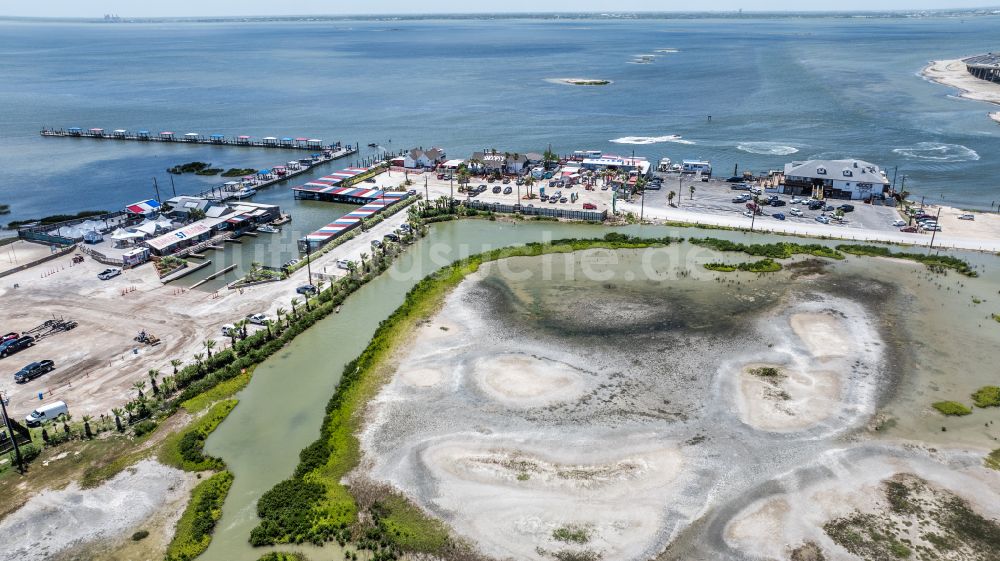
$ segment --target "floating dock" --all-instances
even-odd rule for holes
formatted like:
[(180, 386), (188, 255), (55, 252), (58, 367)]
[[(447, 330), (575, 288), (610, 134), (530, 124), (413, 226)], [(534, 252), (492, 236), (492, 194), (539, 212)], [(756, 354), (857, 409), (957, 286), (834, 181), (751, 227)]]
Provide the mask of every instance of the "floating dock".
[[(343, 188), (344, 190), (365, 191), (364, 196), (368, 202), (356, 210), (342, 217), (299, 240), (300, 251), (314, 251), (360, 225), (362, 220), (378, 214), (393, 205), (410, 197), (407, 192)], [(351, 194), (351, 199), (360, 199), (360, 194)]]
[(346, 182), (350, 182), (360, 175), (368, 172), (373, 168), (359, 167), (349, 167), (320, 178), (314, 179), (303, 185), (292, 188), (295, 199), (317, 200), (331, 202), (340, 202), (358, 204), (365, 204), (373, 198), (367, 191), (377, 191), (378, 189), (339, 187)]
[(40, 134), (46, 137), (75, 138), (86, 138), (108, 140), (213, 145), (242, 147), (308, 150), (328, 149), (336, 151), (342, 148), (342, 142), (324, 145), (322, 139), (302, 137), (264, 137), (259, 139), (246, 135), (229, 137), (219, 133), (206, 135), (195, 132), (180, 134), (170, 131), (162, 131), (154, 134), (147, 130), (131, 131), (124, 129), (115, 129), (109, 132), (102, 128), (91, 128), (71, 127), (66, 129), (41, 129)]

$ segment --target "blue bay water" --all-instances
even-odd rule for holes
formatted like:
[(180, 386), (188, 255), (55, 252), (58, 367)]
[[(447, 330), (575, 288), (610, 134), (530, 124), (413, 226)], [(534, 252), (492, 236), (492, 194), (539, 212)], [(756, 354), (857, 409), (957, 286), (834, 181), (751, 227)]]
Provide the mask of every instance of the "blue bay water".
[[(38, 128), (74, 126), (273, 136), (301, 136), (400, 147), (441, 145), (455, 158), (484, 147), (513, 151), (595, 149), (658, 158), (713, 160), (719, 173), (727, 176), (735, 164), (757, 171), (780, 168), (787, 160), (817, 157), (859, 157), (906, 174), (910, 191), (960, 206), (987, 208), (1000, 199), (1000, 128), (985, 116), (997, 107), (954, 97), (954, 90), (920, 79), (919, 72), (930, 59), (955, 58), (996, 49), (999, 17), (901, 19), (817, 18), (641, 20), (631, 21), (545, 19), (98, 24), (0, 21), (0, 201), (13, 207), (4, 221), (93, 208), (116, 209), (129, 202), (153, 196), (152, 177), (158, 178), (162, 195), (171, 192), (166, 167), (193, 160), (209, 161), (216, 167), (265, 167), (292, 159), (294, 152), (213, 147), (148, 145), (39, 137)], [(546, 80), (563, 77), (606, 78), (615, 83), (604, 87), (567, 86)], [(177, 192), (194, 192), (219, 178), (174, 177)], [(680, 135), (682, 142), (619, 144), (612, 139)], [(656, 54), (651, 64), (630, 63), (639, 54)]]

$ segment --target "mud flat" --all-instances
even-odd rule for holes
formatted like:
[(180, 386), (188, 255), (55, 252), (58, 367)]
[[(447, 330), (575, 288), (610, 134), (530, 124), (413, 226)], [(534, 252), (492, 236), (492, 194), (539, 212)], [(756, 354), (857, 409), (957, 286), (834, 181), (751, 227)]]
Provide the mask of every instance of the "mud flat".
[(84, 555), (94, 553), (96, 558), (119, 558), (106, 551), (110, 543), (119, 544), (129, 539), (128, 535), (139, 529), (154, 530), (147, 539), (158, 545), (143, 544), (160, 550), (154, 557), (161, 556), (195, 481), (195, 476), (147, 459), (124, 471), (100, 486), (92, 489), (80, 489), (75, 483), (62, 490), (46, 491), (32, 498), (27, 504), (0, 523), (0, 531), (4, 536), (4, 556), (21, 561), (40, 561), (61, 557), (76, 558), (76, 554)]
[(810, 464), (774, 481), (775, 492), (746, 506), (726, 525), (725, 540), (729, 546), (744, 553), (765, 558), (787, 558), (796, 550), (814, 549), (829, 559), (849, 559), (910, 558), (982, 560), (995, 559), (997, 540), (1000, 536), (1000, 479), (981, 465), (981, 458), (958, 452), (937, 453), (905, 451), (900, 447), (860, 447), (829, 451)]
[(741, 364), (734, 374), (735, 381), (732, 393), (741, 421), (759, 430), (782, 432), (821, 428), (834, 432), (851, 428), (875, 412), (877, 390), (875, 373), (880, 369), (882, 343), (871, 319), (860, 305), (841, 298), (829, 298), (824, 300), (792, 304), (775, 316), (764, 319), (762, 329), (769, 331), (769, 356), (774, 362)]
[[(874, 412), (885, 352), (879, 329), (866, 305), (847, 297), (851, 285), (826, 293), (823, 279), (812, 279), (809, 291), (780, 277), (751, 287), (684, 277), (663, 284), (642, 279), (643, 251), (622, 251), (599, 282), (572, 274), (596, 252), (554, 256), (546, 265), (540, 258), (515, 258), (502, 265), (488, 264), (462, 282), (447, 298), (440, 311), (417, 330), (394, 375), (370, 404), (361, 438), (364, 460), (354, 475), (392, 485), (487, 554), (500, 558), (545, 560), (570, 558), (639, 560), (658, 557), (674, 539), (717, 505), (830, 449), (830, 437), (863, 425)], [(773, 364), (783, 374), (778, 386), (749, 372)], [(551, 281), (528, 281), (544, 268), (557, 272)], [(789, 397), (775, 402), (768, 393), (785, 392)], [(509, 270), (533, 274), (504, 275)]]

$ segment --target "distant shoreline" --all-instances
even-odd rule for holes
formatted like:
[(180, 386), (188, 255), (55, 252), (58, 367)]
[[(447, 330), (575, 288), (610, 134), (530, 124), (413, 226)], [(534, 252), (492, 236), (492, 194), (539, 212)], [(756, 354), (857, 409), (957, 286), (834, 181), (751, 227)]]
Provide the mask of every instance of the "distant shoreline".
[(995, 17), (999, 13), (995, 9), (981, 8), (947, 9), (933, 10), (828, 11), (814, 10), (784, 11), (750, 11), (746, 10), (710, 11), (577, 11), (557, 12), (485, 12), (376, 14), (372, 13), (306, 14), (201, 15), (185, 16), (172, 15), (156, 16), (135, 16), (127, 14), (116, 14), (113, 19), (107, 20), (98, 15), (52, 17), (48, 16), (14, 15), (0, 15), (0, 22), (45, 23), (216, 23), (224, 22), (243, 23), (278, 22), (369, 21), (417, 21), (442, 19), (465, 20), (547, 19), (556, 20), (587, 20), (598, 19), (611, 21), (627, 19), (633, 20), (650, 19), (863, 19), (907, 19), (946, 17)]
[[(960, 90), (959, 97), (967, 99), (1000, 105), (1000, 84), (982, 80), (973, 76), (967, 72), (964, 62), (960, 59), (932, 61), (920, 72), (923, 77), (933, 82)], [(991, 119), (1000, 124), (1000, 111), (987, 113)]]

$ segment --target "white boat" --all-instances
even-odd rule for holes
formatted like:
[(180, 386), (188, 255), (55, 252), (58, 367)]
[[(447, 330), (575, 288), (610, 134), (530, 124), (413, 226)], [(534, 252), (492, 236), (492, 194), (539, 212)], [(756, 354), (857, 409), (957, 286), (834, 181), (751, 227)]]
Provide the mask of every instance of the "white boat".
[(256, 190), (251, 187), (244, 187), (235, 192), (234, 197), (237, 199), (242, 199), (251, 197), (256, 194)]
[(265, 224), (257, 227), (256, 230), (257, 232), (266, 233), (270, 233), (272, 234), (280, 232), (280, 230), (269, 224)]

